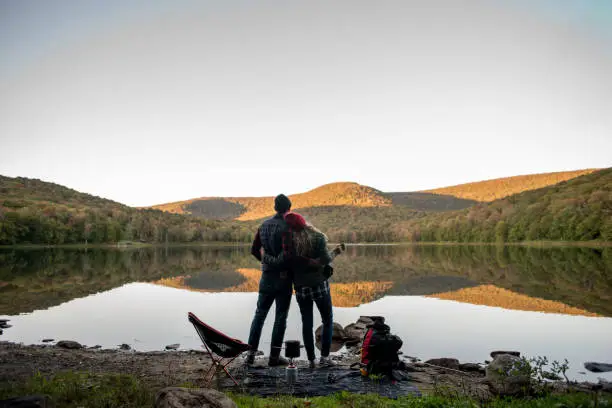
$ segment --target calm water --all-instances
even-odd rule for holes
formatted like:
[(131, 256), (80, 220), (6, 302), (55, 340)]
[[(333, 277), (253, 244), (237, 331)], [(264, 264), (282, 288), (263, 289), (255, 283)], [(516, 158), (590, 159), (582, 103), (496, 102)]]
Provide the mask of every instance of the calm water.
[[(547, 356), (551, 360), (569, 359), (572, 376), (577, 379), (612, 378), (610, 374), (580, 374), (584, 361), (612, 362), (612, 249), (451, 246), (352, 246), (336, 261), (332, 286), (335, 320), (345, 326), (362, 315), (385, 315), (391, 327), (404, 341), (403, 353), (423, 359), (448, 356), (467, 362), (483, 362), (494, 349), (516, 349), (528, 356)], [(180, 343), (181, 348), (200, 348), (199, 340), (185, 316), (190, 311), (220, 330), (246, 341), (257, 296), (258, 264), (248, 253), (248, 247), (173, 247), (118, 250), (106, 249), (74, 249), (0, 250), (0, 318), (9, 318), (13, 327), (6, 329), (0, 339), (31, 344), (40, 343), (43, 338), (69, 339), (110, 349), (125, 342), (138, 350), (159, 350), (168, 344)], [(301, 339), (299, 311), (295, 300), (291, 307), (286, 339)], [(267, 353), (273, 317), (272, 310), (263, 333), (261, 348)]]

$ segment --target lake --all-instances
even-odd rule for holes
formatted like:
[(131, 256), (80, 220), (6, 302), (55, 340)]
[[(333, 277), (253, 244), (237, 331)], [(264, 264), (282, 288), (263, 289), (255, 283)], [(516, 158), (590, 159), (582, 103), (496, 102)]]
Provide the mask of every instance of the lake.
[[(612, 362), (612, 248), (540, 247), (354, 245), (334, 262), (335, 273), (331, 281), (335, 321), (345, 326), (364, 315), (384, 315), (393, 332), (404, 340), (403, 354), (421, 358), (454, 357), (463, 362), (484, 362), (493, 350), (507, 349), (520, 351), (528, 357), (546, 356), (551, 360), (570, 360), (570, 377), (580, 380), (612, 379), (612, 375), (584, 373), (584, 361)], [(199, 338), (187, 320), (187, 312), (193, 312), (215, 328), (246, 341), (257, 297), (259, 266), (246, 246), (192, 246), (115, 249), (0, 249), (0, 318), (11, 319), (0, 340), (38, 344), (45, 338), (74, 340), (89, 346), (100, 345), (109, 349), (125, 342), (137, 350), (159, 350), (170, 344), (179, 343), (181, 349), (200, 348)], [(298, 307), (293, 299), (285, 339), (301, 339), (301, 325)], [(267, 355), (274, 313), (272, 309), (266, 322), (260, 347)], [(315, 312), (315, 326), (321, 323)]]

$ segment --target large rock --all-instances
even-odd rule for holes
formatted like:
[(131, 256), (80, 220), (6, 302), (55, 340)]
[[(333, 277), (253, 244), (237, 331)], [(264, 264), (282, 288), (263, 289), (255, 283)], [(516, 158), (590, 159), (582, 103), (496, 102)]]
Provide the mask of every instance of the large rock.
[(585, 362), (584, 365), (585, 369), (589, 371), (597, 373), (606, 372), (612, 371), (612, 364), (605, 363), (589, 362)]
[(529, 392), (530, 388), (530, 377), (527, 362), (514, 355), (508, 354), (498, 354), (494, 359), (486, 368), (486, 380), (492, 392), (499, 395), (521, 395)]
[(231, 399), (224, 394), (216, 390), (203, 388), (197, 389), (174, 387), (168, 387), (159, 391), (156, 397), (155, 408), (185, 408), (192, 407), (233, 408), (238, 407)]
[(362, 324), (365, 326), (370, 325), (374, 323), (374, 321), (371, 317), (365, 316), (360, 316), (358, 320), (357, 319), (357, 324)]
[(608, 381), (602, 378), (599, 378), (598, 381), (597, 388), (607, 392), (612, 392), (612, 382), (610, 381)]
[[(342, 326), (338, 323), (334, 322), (333, 325), (333, 332), (332, 336), (333, 340), (338, 341), (344, 341), (346, 335)], [(315, 336), (318, 341), (320, 341), (323, 326), (321, 325), (316, 329), (315, 334)]]
[(507, 351), (500, 350), (496, 351), (492, 351), (490, 354), (491, 358), (493, 358), (493, 359), (498, 355), (507, 354), (512, 355), (518, 357), (520, 357), (520, 352), (516, 351)]
[(348, 342), (361, 342), (367, 330), (366, 325), (359, 323), (351, 323), (344, 328), (347, 343)]
[(485, 369), (480, 365), (476, 363), (461, 363), (463, 364), (459, 364), (458, 370), (466, 372), (471, 372), (484, 373)]
[(55, 406), (48, 395), (32, 395), (30, 396), (26, 396), (2, 400), (0, 400), (0, 408), (54, 408)]
[(62, 340), (56, 343), (56, 347), (58, 347), (68, 349), (81, 349), (83, 346), (79, 343), (75, 341), (66, 340)]
[[(337, 352), (341, 350), (344, 346), (346, 344), (342, 341), (340, 341), (332, 340), (330, 347), (330, 351), (333, 352)], [(322, 344), (320, 340), (315, 340), (315, 345), (318, 350), (322, 350)]]
[(425, 363), (428, 364), (440, 367), (448, 368), (458, 370), (459, 368), (459, 362), (457, 359), (451, 358), (434, 358), (436, 359), (431, 359), (426, 361)]

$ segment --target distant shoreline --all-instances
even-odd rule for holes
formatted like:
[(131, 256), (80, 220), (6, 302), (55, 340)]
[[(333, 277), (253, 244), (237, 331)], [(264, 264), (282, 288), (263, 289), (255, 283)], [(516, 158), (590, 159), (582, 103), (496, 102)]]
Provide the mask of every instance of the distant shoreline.
[[(612, 247), (612, 241), (531, 241), (498, 243), (482, 242), (450, 242), (374, 242), (346, 243), (347, 246), (352, 246), (356, 247), (361, 246), (483, 246), (504, 247), (517, 246), (542, 248), (557, 247), (582, 247), (591, 248)], [(167, 244), (159, 243), (140, 243), (118, 244), (24, 244), (0, 245), (0, 249), (84, 249), (126, 249), (180, 247), (248, 247), (252, 243), (238, 242), (212, 242), (180, 243), (176, 242)], [(337, 243), (330, 243), (331, 246)]]

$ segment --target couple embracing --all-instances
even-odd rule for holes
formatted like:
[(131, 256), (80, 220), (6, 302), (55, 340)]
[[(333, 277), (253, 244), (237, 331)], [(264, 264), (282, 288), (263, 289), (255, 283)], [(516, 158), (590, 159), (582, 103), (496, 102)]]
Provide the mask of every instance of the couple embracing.
[(275, 216), (267, 220), (259, 227), (250, 252), (262, 263), (262, 269), (257, 306), (250, 330), (248, 343), (251, 349), (247, 358), (247, 364), (253, 364), (266, 317), (271, 307), (275, 303), (275, 318), (272, 335), (268, 366), (287, 365), (288, 361), (280, 356), (292, 294), (295, 287), (296, 297), (301, 312), (303, 341), (311, 369), (315, 367), (315, 360), (313, 326), (313, 306), (316, 305), (321, 315), (323, 327), (322, 333), (320, 365), (334, 365), (329, 356), (332, 338), (333, 322), (332, 303), (328, 279), (331, 274), (331, 268), (329, 264), (335, 256), (343, 251), (344, 245), (339, 245), (330, 252), (327, 248), (327, 237), (303, 218), (300, 214), (291, 211), (291, 200), (281, 193), (274, 200)]

